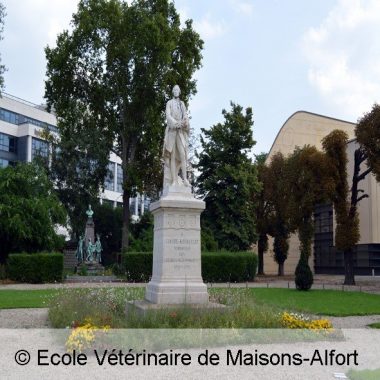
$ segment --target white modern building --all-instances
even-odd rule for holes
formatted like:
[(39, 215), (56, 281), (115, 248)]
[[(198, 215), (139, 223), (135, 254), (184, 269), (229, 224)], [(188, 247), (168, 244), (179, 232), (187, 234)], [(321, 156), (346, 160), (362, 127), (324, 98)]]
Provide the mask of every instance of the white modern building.
[[(14, 96), (4, 93), (0, 99), (0, 167), (4, 167), (15, 164), (17, 162), (31, 162), (36, 155), (42, 156), (48, 158), (50, 151), (49, 143), (41, 137), (43, 130), (47, 127), (53, 133), (58, 133), (56, 118), (53, 113), (48, 113), (43, 105), (37, 105)], [(101, 203), (107, 203), (115, 207), (122, 206), (122, 180), (121, 159), (111, 151), (109, 165), (109, 173), (105, 181), (105, 189), (100, 195), (100, 199)], [(136, 220), (148, 209), (149, 201), (144, 195), (137, 195), (137, 197), (130, 199), (130, 207), (133, 219)]]

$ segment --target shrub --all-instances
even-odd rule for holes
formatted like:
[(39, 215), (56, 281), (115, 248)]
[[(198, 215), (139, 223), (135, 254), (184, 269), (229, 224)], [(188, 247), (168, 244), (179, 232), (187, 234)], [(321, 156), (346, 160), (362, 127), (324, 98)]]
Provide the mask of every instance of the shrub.
[(313, 283), (313, 275), (306, 259), (302, 255), (297, 265), (295, 272), (295, 281), (296, 287), (298, 290), (302, 290), (306, 291), (310, 289)]
[(31, 283), (39, 283), (61, 281), (63, 276), (63, 255), (59, 253), (38, 253), (30, 254), (23, 253), (19, 254), (10, 254), (7, 261), (7, 274), (10, 279), (15, 281)]
[(202, 276), (204, 281), (209, 282), (236, 282), (253, 281), (256, 274), (257, 264), (257, 255), (254, 253), (249, 251), (235, 252), (227, 252), (206, 252), (202, 253)]
[[(204, 252), (202, 255), (202, 276), (204, 281), (209, 282), (238, 282), (254, 280), (257, 267), (257, 255), (252, 252)], [(152, 274), (153, 253), (149, 252), (128, 252), (123, 255), (122, 266), (129, 280), (134, 281), (148, 281)]]

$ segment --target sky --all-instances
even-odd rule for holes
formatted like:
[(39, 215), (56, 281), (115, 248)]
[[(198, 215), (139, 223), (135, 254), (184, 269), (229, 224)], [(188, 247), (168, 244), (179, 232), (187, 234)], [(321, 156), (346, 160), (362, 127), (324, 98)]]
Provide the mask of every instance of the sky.
[[(253, 153), (268, 152), (278, 132), (288, 117), (299, 109), (354, 122), (365, 112), (370, 110), (374, 102), (380, 102), (380, 1), (374, 0), (176, 0), (175, 4), (183, 22), (189, 18), (193, 19), (194, 27), (204, 41), (202, 68), (195, 75), (198, 93), (190, 100), (191, 123), (196, 133), (223, 120), (222, 109), (230, 110), (230, 102), (253, 108), (254, 118), (253, 134), (256, 142)], [(38, 104), (43, 103), (46, 63), (44, 49), (47, 45), (54, 46), (58, 34), (69, 27), (70, 21), (77, 8), (77, 0), (2, 0), (7, 14), (0, 49), (2, 63), (8, 68), (5, 74), (5, 92)]]

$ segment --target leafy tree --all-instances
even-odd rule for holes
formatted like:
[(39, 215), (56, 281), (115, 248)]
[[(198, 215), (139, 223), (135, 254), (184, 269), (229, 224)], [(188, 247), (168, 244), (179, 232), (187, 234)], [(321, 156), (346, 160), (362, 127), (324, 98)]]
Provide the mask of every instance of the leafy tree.
[(359, 147), (355, 149), (354, 156), (354, 167), (352, 179), (349, 187), (348, 183), (346, 166), (348, 161), (347, 157), (346, 148), (348, 137), (344, 132), (335, 130), (326, 137), (323, 142), (323, 146), (330, 158), (335, 176), (335, 195), (333, 199), (337, 223), (335, 237), (335, 242), (337, 249), (341, 250), (344, 254), (345, 276), (344, 283), (348, 285), (354, 285), (355, 283), (353, 258), (355, 245), (359, 242), (360, 238), (359, 219), (357, 208), (359, 202), (363, 199), (368, 197), (364, 190), (359, 188), (359, 184), (372, 172), (375, 176), (377, 181), (380, 181), (380, 106), (376, 103), (370, 112), (366, 113), (358, 121), (355, 132)]
[(358, 182), (365, 178), (359, 174), (360, 170), (360, 165), (363, 161), (362, 152), (360, 148), (355, 151), (354, 164), (353, 185), (351, 188), (351, 199), (349, 199), (349, 191), (347, 169), (347, 147), (348, 137), (346, 133), (340, 130), (334, 130), (324, 138), (322, 142), (330, 163), (335, 183), (335, 187), (332, 199), (333, 201), (336, 218), (335, 245), (337, 249), (342, 251), (344, 255), (345, 275), (344, 283), (348, 285), (355, 285), (353, 261), (353, 251), (360, 238), (359, 225), (359, 221), (357, 209), (357, 204), (362, 198), (369, 196), (364, 194), (358, 198)]
[(199, 194), (206, 197), (205, 199), (207, 206), (202, 215), (202, 227), (212, 232), (219, 248), (234, 251), (249, 249), (256, 238), (255, 228), (256, 220), (254, 209), (253, 195), (259, 191), (256, 169), (247, 155), (255, 143), (252, 137), (253, 116), (251, 108), (247, 108), (244, 114), (241, 106), (231, 103), (231, 111), (222, 110), (225, 121), (217, 124), (208, 130), (202, 129), (204, 136), (200, 137), (203, 150), (198, 156), (197, 169), (201, 172), (196, 182)]
[(290, 188), (288, 175), (287, 160), (280, 152), (273, 155), (266, 174), (266, 189), (268, 196), (268, 200), (271, 204), (272, 210), (270, 221), (271, 229), (271, 234), (274, 239), (273, 247), (275, 260), (278, 264), (278, 276), (284, 276), (284, 263), (287, 259), (289, 246), (288, 240), (291, 232), (294, 230), (291, 223), (291, 219), (289, 198)]
[[(4, 19), (6, 15), (5, 11), (5, 7), (1, 2), (0, 5), (0, 40), (4, 39), (3, 38), (2, 34), (4, 30)], [(0, 95), (1, 93), (1, 92), (4, 88), (4, 78), (3, 76), (6, 69), (4, 65), (0, 64)], [(0, 61), (1, 63), (1, 59), (0, 57)]]
[(20, 163), (15, 166), (10, 166), (0, 169), (0, 261), (4, 262), (8, 253), (19, 251), (34, 252), (44, 250), (50, 250), (58, 248), (61, 241), (55, 231), (55, 224), (65, 225), (66, 214), (63, 207), (59, 201), (47, 176), (44, 169), (35, 164), (22, 164)]
[[(162, 181), (160, 158), (164, 131), (164, 114), (165, 104), (170, 97), (173, 84), (179, 84), (185, 102), (196, 92), (196, 82), (191, 77), (201, 64), (203, 42), (193, 29), (191, 20), (187, 20), (183, 29), (180, 25), (180, 19), (173, 2), (166, 0), (135, 0), (131, 5), (119, 0), (81, 0), (72, 21), (72, 32), (65, 31), (58, 36), (56, 48), (46, 48), (47, 65), (46, 98), (49, 106), (55, 108), (60, 132), (61, 159), (68, 170), (58, 177), (65, 178), (65, 187), (73, 194), (79, 190), (90, 196), (102, 185), (110, 150), (122, 158), (123, 184), (123, 220), (122, 247), (128, 246), (130, 212), (129, 207), (129, 198), (135, 195), (136, 191), (156, 192)], [(86, 156), (78, 162), (86, 169), (78, 168), (72, 155), (75, 151)]]
[(316, 205), (327, 201), (334, 187), (333, 179), (329, 172), (329, 164), (326, 155), (318, 150), (313, 146), (305, 146), (302, 148), (298, 148), (287, 158), (288, 176), (290, 190), (289, 194), (290, 218), (293, 228), (297, 230), (300, 243), (300, 256), (299, 269), (295, 273), (302, 273), (302, 277), (311, 281), (310, 286), (306, 285), (300, 285), (300, 289), (309, 290), (313, 280), (311, 271), (309, 267), (308, 260), (311, 254), (311, 247), (314, 234), (313, 213)]
[(154, 225), (153, 220), (153, 215), (149, 212), (145, 212), (139, 221), (131, 225), (131, 241), (128, 250), (134, 252), (153, 252), (153, 229)]
[[(118, 207), (114, 209), (111, 205), (105, 204), (97, 204), (93, 207), (94, 213), (93, 218), (95, 225), (96, 233), (100, 235), (103, 251), (102, 253), (103, 261), (106, 265), (110, 264), (115, 257), (113, 254), (119, 252), (121, 248), (122, 222), (122, 209)], [(81, 232), (83, 233), (84, 225), (83, 223)]]
[(271, 218), (270, 220), (272, 209), (268, 197), (268, 188), (267, 184), (268, 176), (267, 177), (268, 167), (264, 164), (268, 155), (267, 153), (262, 153), (256, 156), (255, 165), (257, 169), (258, 180), (261, 184), (261, 190), (256, 196), (257, 200), (256, 207), (257, 230), (258, 238), (257, 244), (258, 250), (258, 275), (264, 275), (264, 254), (268, 248), (268, 235), (271, 231)]

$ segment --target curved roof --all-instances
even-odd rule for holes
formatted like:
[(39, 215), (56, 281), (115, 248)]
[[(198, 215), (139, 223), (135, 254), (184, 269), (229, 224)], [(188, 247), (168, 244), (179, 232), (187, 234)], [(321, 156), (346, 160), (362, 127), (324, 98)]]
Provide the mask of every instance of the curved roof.
[(354, 129), (356, 124), (354, 123), (331, 117), (301, 110), (294, 113), (287, 119), (278, 132), (276, 137), (268, 154), (267, 161), (277, 152), (281, 152), (285, 155), (292, 153), (297, 146), (301, 147), (305, 145), (313, 145), (320, 149), (322, 148), (321, 141), (328, 133), (335, 129), (340, 129), (345, 131), (348, 135), (350, 139), (354, 138)]

